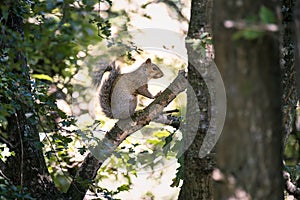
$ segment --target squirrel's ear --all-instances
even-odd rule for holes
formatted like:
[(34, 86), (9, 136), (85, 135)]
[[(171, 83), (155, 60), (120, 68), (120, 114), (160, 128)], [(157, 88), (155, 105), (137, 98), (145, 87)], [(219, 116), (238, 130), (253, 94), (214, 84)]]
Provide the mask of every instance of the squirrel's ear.
[(148, 64), (152, 63), (151, 62), (151, 60), (152, 59), (148, 58), (145, 63)]

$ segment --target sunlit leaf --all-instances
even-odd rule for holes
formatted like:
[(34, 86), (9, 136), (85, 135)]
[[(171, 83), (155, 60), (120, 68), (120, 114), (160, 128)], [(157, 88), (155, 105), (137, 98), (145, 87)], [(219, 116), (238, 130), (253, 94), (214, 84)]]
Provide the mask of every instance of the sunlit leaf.
[(45, 74), (32, 74), (32, 77), (37, 79), (46, 80), (53, 82), (53, 78), (52, 78), (49, 76)]
[(159, 138), (166, 137), (170, 135), (170, 132), (169, 132), (165, 130), (163, 131), (158, 131), (153, 134), (153, 136), (155, 136)]
[(131, 187), (127, 184), (125, 184), (117, 188), (118, 191), (128, 191), (130, 188)]

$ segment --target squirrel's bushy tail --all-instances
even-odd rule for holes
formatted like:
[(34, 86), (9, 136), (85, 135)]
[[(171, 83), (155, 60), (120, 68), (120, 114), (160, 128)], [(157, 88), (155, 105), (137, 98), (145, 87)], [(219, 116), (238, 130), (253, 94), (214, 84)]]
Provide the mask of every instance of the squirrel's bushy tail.
[[(117, 67), (116, 67), (114, 62), (108, 67), (110, 71), (109, 75), (103, 83), (100, 89), (99, 97), (100, 101), (100, 105), (105, 115), (110, 118), (113, 118), (113, 116), (111, 108), (111, 98), (112, 90), (114, 83), (114, 82), (120, 74), (120, 69)], [(106, 71), (108, 71), (107, 69)]]
[(100, 61), (97, 65), (93, 70), (91, 75), (92, 79), (92, 82), (93, 86), (97, 87), (98, 89), (99, 85), (100, 87), (101, 81), (105, 72), (110, 71), (112, 70), (112, 66), (114, 66), (114, 63), (110, 64), (109, 63), (108, 61), (104, 60), (105, 61)]

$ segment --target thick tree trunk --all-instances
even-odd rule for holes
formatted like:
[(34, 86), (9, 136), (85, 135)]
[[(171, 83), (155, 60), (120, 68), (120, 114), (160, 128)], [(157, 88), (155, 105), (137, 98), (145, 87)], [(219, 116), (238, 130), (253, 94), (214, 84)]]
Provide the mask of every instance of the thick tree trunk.
[[(25, 53), (22, 49), (13, 46), (19, 43), (15, 41), (8, 44), (1, 44), (8, 48), (14, 49), (15, 53), (14, 58), (10, 57), (15, 66), (10, 66), (15, 68), (14, 73), (20, 75), (20, 79), (14, 81), (18, 84), (18, 90), (15, 91), (14, 98), (10, 101), (21, 102), (17, 99), (24, 95), (28, 97), (28, 102), (23, 102), (19, 105), (22, 107), (8, 118), (7, 135), (8, 137), (6, 141), (10, 150), (15, 152), (15, 156), (10, 156), (5, 163), (1, 162), (0, 167), (2, 172), (9, 180), (13, 184), (21, 187), (21, 191), (26, 189), (31, 195), (37, 199), (60, 199), (59, 193), (55, 187), (50, 176), (45, 162), (41, 145), (39, 145), (39, 133), (37, 127), (38, 120), (33, 107), (33, 102), (29, 74), (29, 70), (26, 61)], [(7, 1), (7, 6), (10, 6), (9, 13), (7, 20), (2, 24), (11, 30), (21, 37), (23, 36), (23, 21), (20, 10), (23, 8), (19, 1)], [(8, 101), (10, 100), (3, 97), (0, 101)], [(11, 39), (15, 39), (12, 35)]]
[(215, 60), (223, 78), (225, 85), (227, 97), (227, 113), (226, 120), (222, 135), (217, 147), (217, 166), (220, 170), (215, 170), (212, 177), (219, 182), (216, 183), (216, 199), (259, 199), (263, 200), (270, 199), (274, 200), (283, 198), (282, 163), (282, 136), (283, 132), (281, 112), (281, 100), (282, 94), (280, 80), (279, 47), (279, 33), (263, 30), (263, 35), (251, 40), (242, 38), (233, 40), (233, 36), (239, 31), (233, 22), (240, 22), (250, 16), (257, 16), (261, 7), (264, 6), (271, 10), (275, 15), (277, 5), (275, 1), (256, 1), (248, 0), (240, 2), (229, 0), (220, 0), (215, 2), (214, 9), (215, 13), (213, 24), (213, 34), (216, 60)]
[(15, 156), (11, 156), (6, 162), (1, 164), (1, 170), (9, 179), (13, 184), (21, 187), (22, 188), (27, 188), (26, 191), (30, 193), (32, 197), (39, 199), (51, 200), (52, 199), (62, 199), (54, 184), (49, 173), (48, 172), (41, 147), (39, 144), (39, 138), (38, 131), (35, 125), (26, 118), (25, 113), (32, 113), (32, 108), (27, 107), (23, 106), (21, 111), (17, 111), (9, 120), (8, 128), (9, 142), (11, 149), (11, 150), (15, 152)]
[[(187, 39), (188, 61), (188, 80), (191, 87), (187, 87), (187, 105), (186, 128), (183, 134), (185, 145), (189, 147), (184, 154), (184, 177), (183, 175), (184, 181), (178, 199), (183, 200), (187, 199), (192, 200), (206, 200), (213, 199), (212, 190), (212, 184), (211, 173), (215, 164), (215, 160), (214, 151), (202, 158), (200, 158), (199, 153), (200, 148), (202, 145), (208, 130), (210, 118), (210, 97), (207, 85), (202, 75), (204, 74), (211, 75), (208, 73), (211, 62), (211, 59), (203, 55), (203, 50), (199, 45), (196, 50), (194, 44), (190, 41), (199, 41), (202, 33), (211, 31), (210, 14), (212, 6), (212, 0), (193, 0), (191, 6), (191, 15)], [(199, 118), (199, 122), (199, 124), (194, 122), (198, 120), (194, 118)], [(192, 134), (196, 131), (196, 135)], [(192, 98), (194, 95), (196, 99)]]

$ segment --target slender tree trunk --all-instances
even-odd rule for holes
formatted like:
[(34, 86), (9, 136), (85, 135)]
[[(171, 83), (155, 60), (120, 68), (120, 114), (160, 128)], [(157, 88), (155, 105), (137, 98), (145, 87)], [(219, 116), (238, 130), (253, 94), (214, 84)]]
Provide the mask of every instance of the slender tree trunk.
[(258, 16), (259, 11), (263, 5), (271, 10), (275, 15), (278, 2), (274, 1), (256, 1), (248, 0), (240, 2), (229, 0), (220, 0), (215, 2), (214, 9), (213, 34), (216, 60), (215, 60), (223, 78), (225, 85), (227, 97), (227, 111), (226, 120), (222, 135), (217, 147), (217, 164), (218, 170), (214, 170), (213, 177), (216, 181), (216, 190), (215, 195), (216, 199), (248, 199), (263, 200), (270, 199), (274, 200), (283, 198), (282, 163), (282, 145), (283, 133), (281, 109), (281, 99), (282, 95), (281, 86), (279, 56), (279, 33), (267, 30), (263, 30), (263, 35), (251, 40), (243, 38), (234, 40), (233, 36), (239, 31), (245, 30), (246, 27), (236, 27), (234, 22), (240, 22), (251, 16)]
[(295, 56), (296, 58), (296, 86), (297, 90), (298, 100), (300, 99), (300, 64), (300, 0), (296, 0), (296, 5), (294, 10), (295, 18), (295, 26), (296, 42), (296, 46), (295, 44), (296, 50)]
[[(186, 119), (187, 121), (186, 128), (183, 134), (185, 143), (185, 145), (189, 147), (184, 154), (184, 176), (183, 174), (184, 181), (178, 199), (183, 200), (187, 199), (192, 200), (207, 200), (212, 199), (212, 184), (211, 173), (215, 164), (215, 160), (214, 151), (207, 156), (200, 159), (199, 152), (200, 148), (202, 145), (209, 126), (210, 116), (209, 108), (210, 98), (207, 86), (201, 74), (205, 74), (210, 67), (211, 61), (203, 51), (199, 45), (195, 50), (195, 43), (191, 43), (191, 41), (199, 41), (203, 32), (211, 32), (210, 14), (212, 6), (212, 0), (192, 0), (191, 7), (191, 16), (190, 20), (186, 46), (188, 51), (188, 58), (189, 62), (188, 67), (188, 81), (191, 86), (187, 90), (187, 115)], [(199, 118), (199, 124), (195, 123), (195, 118)], [(195, 138), (192, 132), (196, 132)], [(196, 95), (196, 99), (191, 98)]]
[(281, 48), (280, 46), (281, 54), (281, 64), (282, 74), (283, 96), (283, 116), (284, 132), (285, 130), (284, 137), (284, 143), (285, 145), (290, 134), (296, 126), (294, 126), (296, 114), (297, 97), (296, 90), (295, 53), (294, 54), (295, 44), (294, 39), (295, 33), (293, 25), (293, 12), (294, 8), (295, 0), (282, 0), (282, 25), (283, 27), (281, 31)]

